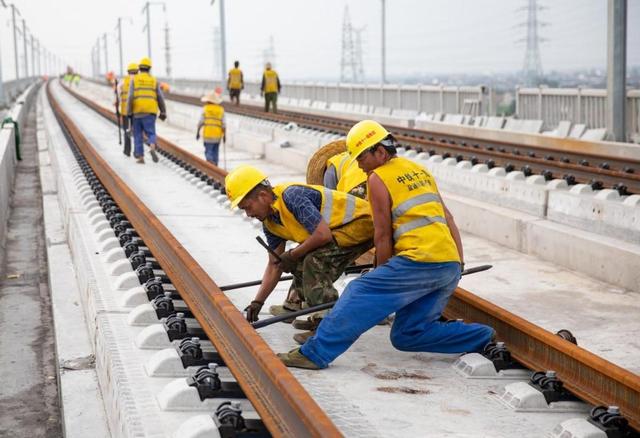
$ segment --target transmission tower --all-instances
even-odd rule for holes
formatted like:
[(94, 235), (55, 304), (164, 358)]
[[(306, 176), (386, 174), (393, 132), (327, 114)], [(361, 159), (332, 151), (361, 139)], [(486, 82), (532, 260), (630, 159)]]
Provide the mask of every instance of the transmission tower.
[(275, 68), (276, 61), (276, 57), (274, 39), (273, 35), (270, 35), (269, 39), (269, 43), (266, 49), (263, 50), (263, 67), (267, 62), (271, 63), (272, 67)]
[(365, 28), (355, 29), (351, 23), (348, 5), (344, 8), (342, 34), (341, 73), (341, 82), (349, 82), (353, 83), (362, 82), (364, 77), (362, 58), (362, 42), (361, 33)]
[(526, 47), (523, 68), (523, 74), (527, 85), (532, 86), (537, 86), (542, 78), (543, 74), (540, 52), (540, 45), (545, 39), (540, 37), (539, 28), (546, 26), (548, 24), (538, 19), (538, 13), (545, 8), (537, 4), (537, 0), (527, 0), (528, 5), (519, 9), (519, 11), (527, 10), (527, 21), (520, 24), (522, 27), (526, 26), (527, 32), (526, 37), (517, 42), (526, 42)]

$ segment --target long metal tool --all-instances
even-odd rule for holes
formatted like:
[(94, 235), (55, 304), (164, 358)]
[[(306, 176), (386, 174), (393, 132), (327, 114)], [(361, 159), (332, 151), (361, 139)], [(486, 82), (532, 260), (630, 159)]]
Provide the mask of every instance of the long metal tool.
[[(254, 281), (232, 284), (219, 287), (221, 291), (227, 291), (232, 290), (249, 287), (259, 285), (262, 283), (262, 280), (254, 280)], [(295, 277), (292, 276), (282, 276), (277, 282), (291, 280)]]
[(225, 362), (272, 435), (294, 437), (304, 436), (323, 437), (334, 437), (341, 436), (340, 432), (324, 412), (277, 357), (263, 339), (252, 329), (243, 316), (203, 269), (160, 221), (111, 168), (54, 99), (49, 84), (47, 96), (59, 119), (93, 169), (96, 175), (156, 258)]
[[(297, 311), (287, 313), (282, 315), (274, 316), (274, 317), (251, 323), (252, 326), (256, 329), (264, 327), (279, 322), (290, 319), (331, 308), (338, 302), (336, 300), (331, 302), (325, 303)], [(492, 265), (483, 265), (467, 269), (461, 273), (462, 276), (484, 271), (492, 268)]]

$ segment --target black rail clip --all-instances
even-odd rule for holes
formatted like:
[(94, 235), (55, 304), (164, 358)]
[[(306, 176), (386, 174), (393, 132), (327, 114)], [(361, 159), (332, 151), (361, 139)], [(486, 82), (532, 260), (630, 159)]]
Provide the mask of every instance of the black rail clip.
[(618, 407), (616, 406), (596, 406), (590, 411), (590, 416), (587, 421), (606, 433), (607, 438), (636, 438), (640, 437), (640, 434), (632, 429), (629, 425), (627, 419), (622, 416)]
[(201, 347), (200, 338), (196, 337), (184, 338), (176, 347), (179, 356), (184, 367), (185, 368), (192, 366), (202, 366), (212, 362), (220, 365), (221, 366), (227, 366), (224, 360), (217, 351), (203, 351)]
[(150, 301), (153, 308), (156, 312), (157, 317), (160, 318), (168, 317), (170, 315), (175, 312), (173, 301), (171, 297), (172, 293), (167, 291), (162, 295), (158, 295)]
[(144, 285), (144, 289), (146, 293), (149, 300), (153, 300), (156, 297), (160, 295), (164, 295), (164, 291), (162, 279), (159, 277), (154, 277), (147, 280)]
[(196, 371), (194, 375), (186, 378), (187, 384), (196, 388), (201, 400), (212, 398), (234, 398), (232, 399), (247, 398), (237, 382), (231, 381), (222, 382), (219, 377), (217, 370), (218, 365), (215, 363), (211, 363), (201, 367)]
[(539, 371), (532, 374), (529, 384), (540, 391), (544, 396), (547, 403), (549, 404), (553, 402), (568, 401), (580, 401), (577, 397), (564, 388), (563, 383), (556, 375), (555, 371)]
[(143, 251), (138, 250), (130, 254), (128, 257), (129, 262), (130, 262), (133, 269), (137, 269), (140, 265), (146, 264), (146, 257)]
[(242, 415), (241, 404), (238, 402), (227, 401), (220, 404), (212, 417), (218, 429), (221, 438), (267, 438), (271, 436), (261, 419), (245, 419)]
[(155, 277), (153, 269), (151, 263), (148, 262), (139, 266), (135, 269), (135, 273), (139, 280), (141, 284), (145, 284), (148, 280)]
[(185, 318), (183, 313), (173, 313), (165, 318), (163, 321), (163, 325), (166, 331), (170, 341), (172, 341), (185, 338), (185, 336), (187, 333), (187, 326)]
[(486, 358), (492, 361), (497, 372), (510, 369), (524, 369), (524, 367), (513, 359), (510, 352), (507, 348), (504, 342), (491, 342), (485, 346), (483, 351), (481, 354)]

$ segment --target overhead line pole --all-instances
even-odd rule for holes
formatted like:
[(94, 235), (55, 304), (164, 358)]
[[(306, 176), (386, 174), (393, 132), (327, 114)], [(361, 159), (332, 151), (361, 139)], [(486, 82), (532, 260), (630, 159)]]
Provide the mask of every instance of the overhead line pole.
[[(2, 61), (1, 50), (0, 53), (0, 107), (3, 107), (5, 103), (5, 98), (3, 81), (2, 74)], [(0, 4), (1, 6), (6, 8), (7, 7), (4, 1), (5, 0), (0, 0)]]
[(119, 53), (120, 75), (120, 76), (124, 76), (123, 61), (122, 39), (122, 17), (118, 17), (117, 29), (118, 33)]
[[(227, 72), (226, 61), (226, 32), (225, 15), (224, 0), (219, 0), (220, 6), (220, 50), (221, 78), (221, 82), (224, 84)], [(211, 0), (211, 5), (214, 5), (215, 0)]]
[(607, 129), (613, 135), (614, 141), (626, 142), (626, 48), (627, 14), (627, 0), (608, 0), (607, 39)]
[(26, 21), (23, 17), (22, 21), (23, 29), (23, 39), (24, 55), (24, 59), (25, 77), (29, 77), (29, 69), (27, 45), (27, 34)]
[(384, 84), (386, 81), (386, 0), (381, 0), (382, 9), (381, 18), (382, 22), (381, 23), (381, 82)]
[(148, 45), (147, 56), (152, 59), (151, 37), (150, 20), (150, 3), (148, 0), (140, 13), (145, 13), (145, 9), (146, 11), (146, 24), (143, 28), (143, 33), (146, 29), (147, 33), (147, 47)]
[(14, 4), (11, 4), (12, 12), (13, 37), (14, 43), (14, 57), (15, 67), (16, 79), (19, 79), (20, 75), (19, 72), (18, 51), (17, 38), (16, 15), (16, 8)]
[(108, 59), (108, 47), (107, 38), (107, 34), (106, 31), (103, 35), (104, 46), (105, 58), (105, 72), (108, 72), (109, 70)]

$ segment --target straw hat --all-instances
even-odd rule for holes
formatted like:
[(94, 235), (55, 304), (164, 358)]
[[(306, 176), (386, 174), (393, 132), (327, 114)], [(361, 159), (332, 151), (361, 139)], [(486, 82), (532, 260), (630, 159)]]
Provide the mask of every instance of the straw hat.
[(327, 160), (333, 156), (346, 151), (346, 143), (344, 139), (340, 139), (325, 145), (316, 151), (310, 159), (307, 168), (306, 178), (307, 184), (321, 185), (323, 184), (324, 174), (326, 167)]
[(201, 97), (201, 102), (205, 103), (209, 103), (218, 104), (222, 103), (222, 98), (220, 94), (216, 93), (209, 93)]

